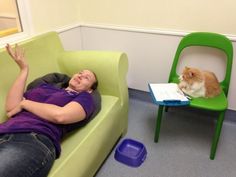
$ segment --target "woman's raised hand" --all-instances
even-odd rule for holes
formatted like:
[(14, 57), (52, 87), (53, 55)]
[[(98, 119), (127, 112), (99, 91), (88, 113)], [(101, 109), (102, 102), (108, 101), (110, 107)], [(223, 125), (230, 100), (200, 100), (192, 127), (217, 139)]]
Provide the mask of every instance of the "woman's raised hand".
[(26, 69), (28, 69), (28, 63), (26, 62), (25, 55), (25, 51), (16, 44), (15, 47), (14, 51), (11, 46), (8, 43), (6, 46), (6, 49), (9, 55), (10, 55), (20, 68), (21, 70)]

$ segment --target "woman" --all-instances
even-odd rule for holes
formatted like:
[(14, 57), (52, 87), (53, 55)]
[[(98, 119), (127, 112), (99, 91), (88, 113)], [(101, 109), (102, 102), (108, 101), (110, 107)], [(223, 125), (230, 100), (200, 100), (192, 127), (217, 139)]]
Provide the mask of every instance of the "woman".
[(89, 117), (95, 109), (95, 106), (91, 94), (97, 85), (97, 79), (95, 74), (89, 70), (84, 70), (74, 75), (69, 82), (68, 88), (60, 89), (48, 84), (43, 84), (24, 93), (27, 77), (30, 70), (25, 58), (24, 51), (16, 45), (15, 50), (12, 49), (10, 45), (6, 45), (6, 50), (19, 67), (20, 68), (20, 72), (8, 93), (6, 100), (6, 110), (9, 120), (0, 125), (0, 177), (43, 177), (47, 176), (54, 161), (60, 154), (60, 140), (70, 127), (74, 123), (81, 121)]

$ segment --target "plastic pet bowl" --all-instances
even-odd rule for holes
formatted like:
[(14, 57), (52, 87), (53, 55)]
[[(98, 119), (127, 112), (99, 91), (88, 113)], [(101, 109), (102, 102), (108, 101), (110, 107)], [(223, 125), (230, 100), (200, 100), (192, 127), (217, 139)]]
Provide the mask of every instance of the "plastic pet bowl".
[(141, 165), (146, 158), (147, 152), (145, 146), (140, 142), (130, 139), (125, 139), (120, 143), (116, 149), (115, 154), (115, 159), (120, 162), (132, 167), (137, 167)]

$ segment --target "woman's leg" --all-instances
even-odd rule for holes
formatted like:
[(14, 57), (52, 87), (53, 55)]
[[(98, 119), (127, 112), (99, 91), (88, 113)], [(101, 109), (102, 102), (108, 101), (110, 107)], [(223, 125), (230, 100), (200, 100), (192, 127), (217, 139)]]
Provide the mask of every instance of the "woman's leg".
[(19, 134), (8, 134), (0, 136), (0, 176), (3, 177), (46, 177), (50, 170), (52, 165), (55, 159), (55, 149), (52, 143), (48, 138), (43, 135), (39, 135), (34, 133), (21, 133)]

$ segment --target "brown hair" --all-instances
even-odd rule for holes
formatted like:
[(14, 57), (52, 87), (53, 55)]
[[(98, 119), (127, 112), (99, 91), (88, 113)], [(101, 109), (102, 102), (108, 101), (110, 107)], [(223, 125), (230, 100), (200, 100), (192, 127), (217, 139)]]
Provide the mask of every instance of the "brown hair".
[(92, 71), (90, 71), (94, 74), (95, 78), (95, 82), (92, 84), (91, 88), (92, 90), (96, 90), (98, 86), (98, 82), (96, 74)]

